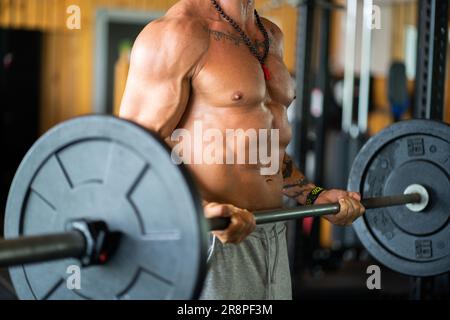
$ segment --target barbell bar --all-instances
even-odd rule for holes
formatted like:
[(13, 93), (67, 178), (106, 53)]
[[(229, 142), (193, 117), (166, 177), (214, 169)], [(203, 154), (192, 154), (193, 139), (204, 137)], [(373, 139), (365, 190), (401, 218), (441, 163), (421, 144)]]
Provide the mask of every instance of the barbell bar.
[(85, 266), (105, 264), (109, 259), (117, 248), (120, 241), (120, 232), (111, 232), (108, 228), (107, 223), (103, 221), (92, 221), (85, 219), (79, 219), (67, 223), (67, 232), (21, 237), (15, 239), (5, 240), (0, 240), (0, 267), (9, 267), (27, 264), (44, 262), (68, 258), (76, 258)]
[(15, 239), (5, 240), (0, 240), (0, 268), (27, 264), (32, 263), (49, 261), (67, 258), (81, 258), (86, 251), (86, 244), (85, 237), (79, 231), (71, 231), (63, 233), (23, 237)]
[[(37, 236), (23, 237), (17, 239), (5, 240), (0, 240), (0, 267), (7, 267), (70, 258), (78, 258), (84, 266), (105, 264), (118, 246), (118, 233), (111, 233), (108, 229), (106, 222), (81, 220), (68, 223), (68, 229), (67, 233), (50, 234)], [(340, 210), (340, 203), (325, 204), (302, 206), (294, 208), (262, 211), (255, 213), (255, 220), (257, 225), (303, 218), (337, 214)], [(411, 193), (401, 195), (378, 197), (363, 199), (361, 202), (366, 209), (372, 209), (391, 206), (419, 203), (425, 198), (419, 193)], [(225, 230), (230, 225), (230, 218), (209, 218), (207, 222), (211, 231)]]
[[(255, 220), (257, 225), (275, 222), (285, 221), (299, 219), (307, 217), (320, 217), (326, 215), (331, 215), (339, 213), (341, 209), (339, 203), (334, 203), (330, 204), (324, 204), (304, 206), (284, 209), (260, 211), (255, 214)], [(423, 201), (420, 193), (407, 193), (409, 194), (369, 198), (361, 200), (361, 204), (367, 209), (373, 209), (392, 206), (420, 203)], [(230, 218), (211, 218), (209, 220), (210, 230), (223, 230), (227, 228), (230, 223)], [(426, 192), (425, 188), (422, 189)]]

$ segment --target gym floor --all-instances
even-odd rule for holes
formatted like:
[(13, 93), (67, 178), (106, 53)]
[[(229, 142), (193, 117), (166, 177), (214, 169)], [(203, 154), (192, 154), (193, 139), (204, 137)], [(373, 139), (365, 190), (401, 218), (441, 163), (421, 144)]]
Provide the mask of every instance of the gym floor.
[[(286, 149), (291, 156), (291, 170), (305, 175), (295, 177), (296, 187), (304, 187), (310, 181), (324, 190), (311, 189), (304, 202), (320, 199), (320, 193), (334, 188), (360, 192), (364, 198), (411, 194), (419, 197), (418, 201), (399, 200), (398, 206), (375, 204), (373, 211), (352, 226), (337, 226), (314, 213), (296, 218), (288, 227), (287, 241), (293, 300), (429, 300), (450, 299), (450, 240), (449, 151), (450, 96), (449, 1), (429, 0), (338, 0), (314, 1), (256, 0), (256, 11), (277, 25), (284, 34), (283, 73), (280, 81), (283, 93), (292, 91), (286, 115), (293, 130), (292, 140)], [(106, 168), (106, 157), (99, 152), (111, 147), (99, 143), (95, 149), (88, 143), (104, 134), (102, 141), (114, 141), (116, 133), (109, 133), (110, 126), (123, 127), (124, 158), (111, 159), (123, 162), (129, 171), (116, 174), (124, 181), (136, 168), (134, 151), (143, 146), (154, 152), (154, 158), (143, 159), (145, 168), (157, 167), (173, 179), (158, 177), (160, 189), (169, 184), (178, 190), (195, 190), (196, 184), (165, 164), (159, 139), (140, 143), (146, 136), (119, 119), (121, 105), (123, 117), (127, 79), (133, 78), (130, 67), (131, 51), (139, 34), (146, 25), (166, 14), (171, 7), (186, 2), (210, 6), (217, 18), (228, 21), (208, 0), (76, 0), (69, 6), (66, 1), (36, 0), (12, 1), (0, 0), (0, 109), (2, 164), (0, 175), (0, 265), (8, 254), (20, 260), (21, 250), (11, 250), (6, 241), (2, 242), (3, 230), (15, 235), (35, 235), (56, 225), (56, 218), (46, 220), (45, 214), (26, 221), (25, 214), (43, 206), (32, 200), (33, 191), (49, 205), (54, 205), (31, 186), (30, 172), (46, 174), (48, 163), (41, 144), (36, 149), (32, 164), (30, 158), (18, 172), (19, 165), (30, 148), (42, 137), (52, 145), (54, 155), (70, 185), (77, 182), (69, 176), (78, 170), (75, 164), (91, 156), (94, 164), (78, 175), (89, 182), (100, 180), (90, 172)], [(60, 278), (38, 281), (41, 269), (30, 267), (30, 271), (15, 271), (21, 288), (28, 282), (30, 287), (16, 294), (7, 267), (0, 269), (0, 300), (50, 298), (70, 299), (70, 295), (58, 289)], [(146, 198), (140, 194), (127, 194), (137, 213), (152, 200), (160, 205), (160, 210), (176, 210), (175, 191), (167, 197), (152, 182), (142, 179), (156, 193)], [(195, 256), (206, 250), (197, 248), (162, 246), (155, 251), (162, 255), (167, 253), (157, 270), (170, 269), (170, 261), (194, 265)], [(92, 232), (91, 223), (82, 221), (83, 236), (104, 249), (89, 255), (89, 264), (103, 264), (116, 249), (115, 242), (98, 242), (98, 234), (105, 231), (102, 226)], [(207, 29), (213, 40), (233, 43), (253, 60), (241, 33), (232, 26), (228, 33)], [(155, 272), (161, 291), (152, 298), (171, 297), (164, 288), (174, 285), (184, 300), (195, 288), (195, 281), (179, 288), (166, 278)], [(67, 124), (68, 131), (87, 143), (70, 151), (70, 162), (60, 151), (79, 142), (48, 130)], [(271, 250), (278, 250), (279, 238), (271, 242), (267, 235), (261, 250), (268, 250), (269, 266), (272, 260)], [(69, 122), (91, 113), (116, 117), (117, 123), (101, 118), (85, 118), (86, 123)], [(55, 177), (50, 175), (37, 186), (57, 192)], [(258, 51), (269, 41), (257, 23)], [(201, 204), (187, 197), (186, 212), (194, 212)], [(266, 65), (262, 62), (261, 80), (270, 81)], [(177, 237), (177, 230), (166, 229), (160, 237)], [(138, 219), (144, 234), (151, 217)], [(246, 95), (241, 90), (232, 93), (233, 103)], [(92, 134), (90, 121), (105, 130)], [(166, 226), (165, 217), (157, 217), (157, 225)], [(180, 214), (176, 223), (191, 223)], [(382, 277), (373, 280), (372, 266)], [(216, 1), (228, 9), (230, 0)], [(6, 217), (7, 206), (17, 217)], [(52, 284), (51, 290), (43, 289), (47, 280)], [(261, 195), (259, 201), (269, 201), (270, 196)], [(143, 173), (133, 182), (139, 187)], [(116, 193), (104, 198), (114, 202)], [(130, 286), (117, 297), (127, 296)], [(368, 17), (372, 19), (372, 27), (366, 27)], [(184, 249), (187, 255), (185, 262), (180, 255)], [(14, 177), (20, 182), (11, 188)], [(35, 249), (31, 243), (23, 251)], [(364, 15), (368, 7), (373, 15)], [(137, 285), (139, 294), (146, 291)], [(206, 267), (206, 260), (198, 264)]]

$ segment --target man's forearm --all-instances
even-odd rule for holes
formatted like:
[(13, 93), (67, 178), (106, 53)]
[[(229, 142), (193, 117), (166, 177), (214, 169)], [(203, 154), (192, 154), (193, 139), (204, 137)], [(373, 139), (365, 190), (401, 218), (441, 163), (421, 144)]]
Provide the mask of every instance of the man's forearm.
[(288, 155), (286, 153), (283, 162), (283, 193), (288, 197), (296, 199), (299, 204), (305, 205), (308, 194), (315, 188), (315, 184), (309, 181), (305, 176), (295, 165), (293, 159)]

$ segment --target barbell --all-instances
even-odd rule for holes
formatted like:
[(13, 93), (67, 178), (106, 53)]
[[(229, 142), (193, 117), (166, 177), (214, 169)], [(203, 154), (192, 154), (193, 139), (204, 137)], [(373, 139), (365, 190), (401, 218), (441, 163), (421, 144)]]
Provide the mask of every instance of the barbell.
[[(67, 232), (18, 238), (13, 240), (6, 240), (0, 241), (0, 267), (10, 267), (29, 263), (49, 261), (67, 258), (77, 258), (85, 267), (89, 266), (106, 264), (118, 247), (120, 240), (120, 232), (111, 232), (105, 221), (95, 221), (83, 219), (68, 221)], [(295, 208), (261, 211), (255, 213), (255, 220), (257, 225), (303, 218), (308, 217), (336, 214), (340, 211), (340, 203), (313, 205)], [(411, 185), (404, 195), (391, 196), (363, 199), (362, 204), (368, 209), (380, 208), (388, 206), (405, 205), (418, 205), (425, 208), (429, 198), (428, 194), (425, 188), (419, 185)], [(222, 230), (226, 229), (230, 223), (230, 218), (208, 218), (207, 223), (210, 231)]]
[[(88, 116), (71, 120), (53, 128), (37, 141), (24, 158), (14, 178), (8, 198), (5, 223), (5, 240), (0, 241), (0, 265), (10, 267), (11, 277), (19, 298), (26, 299), (185, 299), (199, 297), (207, 267), (206, 260), (208, 231), (224, 229), (229, 223), (228, 219), (205, 219), (197, 189), (186, 168), (173, 163), (168, 147), (154, 134), (131, 122), (108, 116)], [(396, 271), (421, 276), (441, 273), (450, 270), (449, 247), (449, 210), (450, 134), (448, 124), (424, 120), (412, 120), (395, 125), (369, 140), (355, 160), (349, 181), (349, 189), (363, 193), (363, 203), (369, 211), (355, 223), (355, 228), (362, 242), (375, 257)], [(326, 204), (254, 213), (257, 224), (338, 213), (340, 204)], [(81, 290), (71, 290), (66, 286), (67, 270), (73, 264), (81, 267)]]

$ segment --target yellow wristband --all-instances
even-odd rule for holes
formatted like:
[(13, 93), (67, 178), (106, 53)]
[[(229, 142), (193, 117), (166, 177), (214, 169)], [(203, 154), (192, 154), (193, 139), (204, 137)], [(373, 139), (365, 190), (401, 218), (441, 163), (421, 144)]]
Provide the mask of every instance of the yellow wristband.
[(308, 195), (306, 201), (306, 205), (313, 205), (319, 196), (325, 189), (321, 187), (315, 187)]

